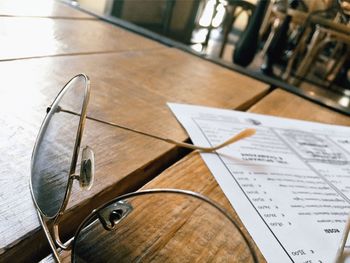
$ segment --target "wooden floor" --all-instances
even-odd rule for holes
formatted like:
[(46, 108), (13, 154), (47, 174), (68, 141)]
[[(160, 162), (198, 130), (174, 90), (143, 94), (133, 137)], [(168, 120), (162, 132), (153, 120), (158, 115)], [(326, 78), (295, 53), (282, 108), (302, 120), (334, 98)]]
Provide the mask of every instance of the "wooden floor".
[[(35, 0), (29, 6), (25, 0), (2, 0), (0, 4), (0, 69), (2, 80), (0, 102), (0, 146), (2, 150), (0, 165), (0, 262), (36, 262), (49, 255), (50, 250), (39, 223), (29, 189), (30, 165), (31, 155), (37, 134), (47, 107), (67, 81), (75, 75), (82, 72), (87, 74), (91, 81), (91, 97), (87, 115), (160, 136), (188, 142), (188, 136), (167, 107), (166, 102), (174, 102), (194, 104), (262, 113), (293, 118), (348, 125), (349, 118), (278, 89), (273, 90), (266, 84), (174, 48), (169, 47), (99, 20), (59, 2)], [(96, 157), (96, 172), (94, 187), (88, 192), (81, 191), (78, 185), (74, 185), (70, 201), (62, 223), (62, 237), (70, 238), (79, 224), (91, 211), (116, 196), (142, 188), (174, 187), (200, 192), (211, 197), (227, 208), (234, 217), (238, 218), (212, 176), (198, 155), (159, 141), (87, 119), (82, 145), (88, 145), (94, 149)], [(69, 253), (63, 253), (62, 257), (69, 261)], [(257, 247), (260, 261), (264, 260)], [(46, 261), (53, 260), (49, 256)]]

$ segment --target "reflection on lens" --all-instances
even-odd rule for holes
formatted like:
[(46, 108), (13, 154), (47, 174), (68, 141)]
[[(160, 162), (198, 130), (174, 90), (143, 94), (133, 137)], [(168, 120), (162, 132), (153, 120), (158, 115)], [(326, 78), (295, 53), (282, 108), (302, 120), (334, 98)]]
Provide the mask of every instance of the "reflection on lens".
[(61, 109), (67, 109), (81, 114), (83, 105), (86, 87), (86, 79), (82, 76), (77, 76), (63, 89), (53, 104), (42, 125), (33, 153), (32, 162), (31, 179), (33, 195), (36, 203), (38, 207), (45, 216), (52, 217), (56, 215), (63, 203), (68, 181), (68, 177), (72, 169), (75, 170), (75, 163), (71, 163), (74, 155), (77, 133), (80, 121), (80, 117), (62, 111)]
[(170, 192), (164, 193), (155, 192), (124, 198), (122, 203), (116, 201), (97, 211), (82, 224), (75, 238), (72, 254), (72, 262), (214, 262), (255, 262), (251, 252), (241, 233), (229, 219), (219, 210), (211, 204), (190, 195)]

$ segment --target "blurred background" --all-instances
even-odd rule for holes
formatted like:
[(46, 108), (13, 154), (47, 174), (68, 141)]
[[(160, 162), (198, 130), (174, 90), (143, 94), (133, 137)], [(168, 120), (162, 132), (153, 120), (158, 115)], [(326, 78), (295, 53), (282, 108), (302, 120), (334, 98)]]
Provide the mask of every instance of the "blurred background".
[(330, 100), (341, 107), (350, 108), (350, 102), (350, 28), (349, 24), (350, 0), (207, 0), (78, 0), (71, 3), (102, 17), (126, 21), (143, 29), (144, 34), (151, 32), (160, 36), (160, 41), (167, 43), (171, 40), (171, 44), (187, 50), (197, 55), (224, 65), (232, 65), (249, 75), (264, 80), (275, 80), (289, 87), (297, 88), (305, 96), (318, 97), (325, 101)]

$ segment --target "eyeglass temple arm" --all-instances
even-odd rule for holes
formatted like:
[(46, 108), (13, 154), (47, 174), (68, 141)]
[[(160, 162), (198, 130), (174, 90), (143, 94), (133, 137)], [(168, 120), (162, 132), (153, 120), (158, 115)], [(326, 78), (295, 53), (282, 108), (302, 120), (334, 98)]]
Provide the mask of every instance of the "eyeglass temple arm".
[(198, 150), (202, 152), (213, 152), (226, 146), (234, 143), (238, 141), (251, 136), (255, 134), (256, 133), (255, 129), (249, 128), (247, 128), (240, 132), (221, 144), (218, 145), (214, 147), (203, 147), (185, 143), (179, 142), (169, 139), (165, 139), (166, 142), (177, 145), (178, 146), (191, 149)]
[[(248, 128), (235, 135), (226, 141), (221, 144), (214, 147), (203, 147), (190, 144), (176, 141), (171, 139), (165, 138), (134, 129), (129, 128), (115, 123), (99, 119), (90, 116), (86, 116), (87, 119), (95, 121), (106, 124), (110, 126), (116, 127), (122, 129), (149, 137), (159, 140), (185, 148), (190, 149), (197, 150), (203, 152), (213, 152), (226, 146), (253, 135), (256, 133), (256, 130), (252, 128)], [(64, 112), (79, 116), (80, 116), (78, 113), (58, 107), (60, 108), (57, 110)], [(48, 112), (50, 109), (50, 107), (48, 107)]]
[(335, 263), (340, 263), (344, 261), (344, 259), (342, 257), (344, 250), (345, 245), (348, 238), (349, 233), (350, 229), (350, 213), (349, 213), (345, 227), (344, 231), (343, 232), (342, 238), (340, 242), (340, 244), (338, 248), (334, 262)]

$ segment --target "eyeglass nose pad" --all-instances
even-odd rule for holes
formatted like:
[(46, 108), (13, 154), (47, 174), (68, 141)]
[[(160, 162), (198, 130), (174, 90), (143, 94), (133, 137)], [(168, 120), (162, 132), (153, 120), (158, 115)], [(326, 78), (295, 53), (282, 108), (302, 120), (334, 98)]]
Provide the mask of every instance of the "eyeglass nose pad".
[(81, 165), (80, 170), (79, 183), (80, 187), (84, 190), (90, 190), (93, 184), (95, 172), (95, 168), (94, 153), (92, 149), (88, 146), (86, 146), (82, 151)]

